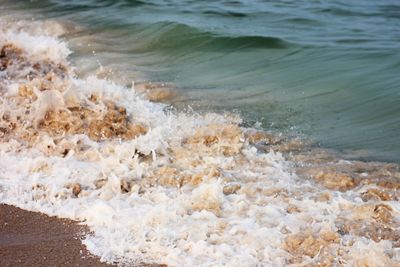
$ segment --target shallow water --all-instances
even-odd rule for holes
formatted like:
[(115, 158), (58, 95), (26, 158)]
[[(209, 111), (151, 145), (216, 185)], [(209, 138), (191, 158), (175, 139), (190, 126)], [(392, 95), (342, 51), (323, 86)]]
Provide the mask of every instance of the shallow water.
[(399, 162), (400, 156), (400, 74), (400, 32), (400, 6), (398, 1), (224, 1), (97, 1), (18, 1), (2, 1), (3, 9), (29, 11), (28, 16), (60, 19), (75, 22), (85, 27), (85, 34), (90, 33), (90, 38), (81, 39), (79, 32), (71, 41), (73, 49), (77, 52), (73, 57), (83, 73), (89, 73), (98, 68), (98, 63), (113, 70), (129, 84), (132, 79), (171, 82), (179, 87), (179, 97), (173, 101), (174, 106), (183, 109), (189, 104), (197, 110), (226, 110), (239, 112), (249, 124), (260, 121), (262, 127), (292, 134), (303, 134), (323, 147), (333, 148), (341, 151), (349, 158), (369, 159)]
[[(108, 14), (80, 6), (82, 13), (68, 11), (68, 4), (61, 2), (63, 9), (40, 2), (41, 7), (27, 12), (24, 1), (23, 9), (13, 6), (0, 18), (0, 202), (60, 217), (83, 221), (94, 233), (83, 241), (89, 251), (101, 257), (103, 261), (124, 263), (147, 262), (164, 263), (171, 266), (397, 266), (400, 261), (400, 172), (397, 164), (343, 160), (343, 154), (319, 148), (297, 138), (298, 129), (287, 122), (268, 128), (272, 133), (251, 127), (252, 113), (258, 107), (250, 100), (261, 98), (255, 93), (250, 99), (247, 91), (228, 90), (230, 94), (221, 105), (218, 97), (222, 91), (181, 86), (185, 82), (200, 82), (200, 76), (185, 76), (182, 83), (172, 80), (175, 84), (140, 83), (149, 79), (169, 81), (169, 71), (184, 67), (184, 63), (175, 65), (173, 58), (175, 46), (170, 47), (168, 42), (159, 43), (153, 31), (170, 32), (193, 31), (192, 27), (162, 23), (150, 26), (134, 25), (143, 38), (138, 38), (122, 25), (107, 25), (113, 30), (101, 31), (101, 20), (96, 27), (95, 19)], [(275, 38), (243, 37), (211, 37), (208, 33), (199, 54), (221, 55), (221, 61), (214, 60), (214, 64), (225, 62), (225, 47), (231, 47), (234, 55), (238, 46), (248, 42), (254, 43), (249, 51), (243, 46), (243, 60), (257, 48), (275, 55), (297, 46), (294, 42)], [(239, 102), (248, 104), (252, 108), (241, 110), (242, 117), (232, 113), (214, 112)], [(194, 37), (194, 43), (186, 43), (187, 57), (196, 56), (192, 48), (199, 40)], [(147, 99), (162, 100), (167, 97), (179, 110)], [(269, 106), (271, 113), (282, 108), (277, 100)], [(78, 22), (83, 13), (94, 24)], [(43, 20), (30, 20), (32, 16), (40, 17), (46, 8), (47, 12)], [(205, 90), (209, 93), (197, 102), (195, 97)], [(368, 151), (354, 155), (359, 158), (371, 156)], [(99, 6), (110, 5), (115, 8), (115, 3), (97, 2)], [(194, 111), (185, 107), (186, 103), (196, 104)], [(213, 57), (205, 57), (203, 63), (208, 64)], [(213, 98), (204, 105), (206, 97)], [(208, 112), (196, 113), (204, 108)], [(286, 129), (288, 134), (278, 134)], [(199, 67), (206, 67), (197, 61)]]

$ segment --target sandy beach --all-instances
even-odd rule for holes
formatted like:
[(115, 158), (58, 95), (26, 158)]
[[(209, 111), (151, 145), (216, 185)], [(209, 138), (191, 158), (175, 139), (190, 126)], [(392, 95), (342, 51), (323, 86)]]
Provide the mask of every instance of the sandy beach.
[(13, 206), (2, 204), (0, 207), (0, 265), (4, 267), (9, 266), (87, 266), (99, 267), (116, 266), (100, 262), (99, 258), (91, 255), (82, 244), (80, 240), (88, 230), (86, 227), (82, 226), (71, 220), (61, 219), (34, 212), (26, 211)]

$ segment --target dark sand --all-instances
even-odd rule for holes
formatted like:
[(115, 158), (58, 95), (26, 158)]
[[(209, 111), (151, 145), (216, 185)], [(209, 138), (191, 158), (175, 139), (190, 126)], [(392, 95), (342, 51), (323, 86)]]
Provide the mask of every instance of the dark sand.
[(101, 263), (98, 257), (90, 255), (80, 240), (88, 229), (71, 220), (59, 219), (55, 217), (50, 217), (44, 214), (26, 211), (9, 205), (0, 204), (0, 267), (13, 266), (28, 266), (32, 267), (39, 266), (89, 266), (98, 267), (115, 266)]

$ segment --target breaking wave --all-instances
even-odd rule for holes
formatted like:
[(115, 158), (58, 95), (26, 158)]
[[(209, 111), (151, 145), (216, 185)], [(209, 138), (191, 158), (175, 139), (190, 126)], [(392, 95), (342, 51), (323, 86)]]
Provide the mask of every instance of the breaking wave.
[(310, 265), (391, 266), (400, 261), (399, 203), (400, 175), (397, 165), (392, 164), (345, 161), (326, 151), (309, 147), (302, 141), (239, 126), (242, 120), (237, 115), (208, 113), (203, 115), (169, 111), (164, 104), (151, 102), (146, 98), (155, 86), (145, 86), (141, 90), (123, 87), (112, 82), (94, 77), (78, 79), (67, 56), (71, 53), (65, 41), (57, 38), (63, 31), (63, 25), (43, 22), (34, 33), (28, 33), (33, 22), (14, 24), (2, 21), (0, 36), (0, 201), (31, 210), (81, 221), (91, 227), (94, 233), (83, 241), (90, 251), (105, 261), (163, 263), (172, 266), (267, 266)]

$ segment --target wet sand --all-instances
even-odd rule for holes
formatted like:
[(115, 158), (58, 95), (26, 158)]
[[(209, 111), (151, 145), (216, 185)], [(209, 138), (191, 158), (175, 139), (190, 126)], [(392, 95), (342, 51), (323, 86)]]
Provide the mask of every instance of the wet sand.
[(91, 255), (82, 244), (80, 240), (88, 230), (86, 227), (79, 225), (74, 221), (52, 217), (39, 213), (27, 211), (8, 205), (0, 204), (0, 266), (5, 267), (10, 266), (90, 266), (97, 267), (116, 266), (100, 262), (99, 258)]

